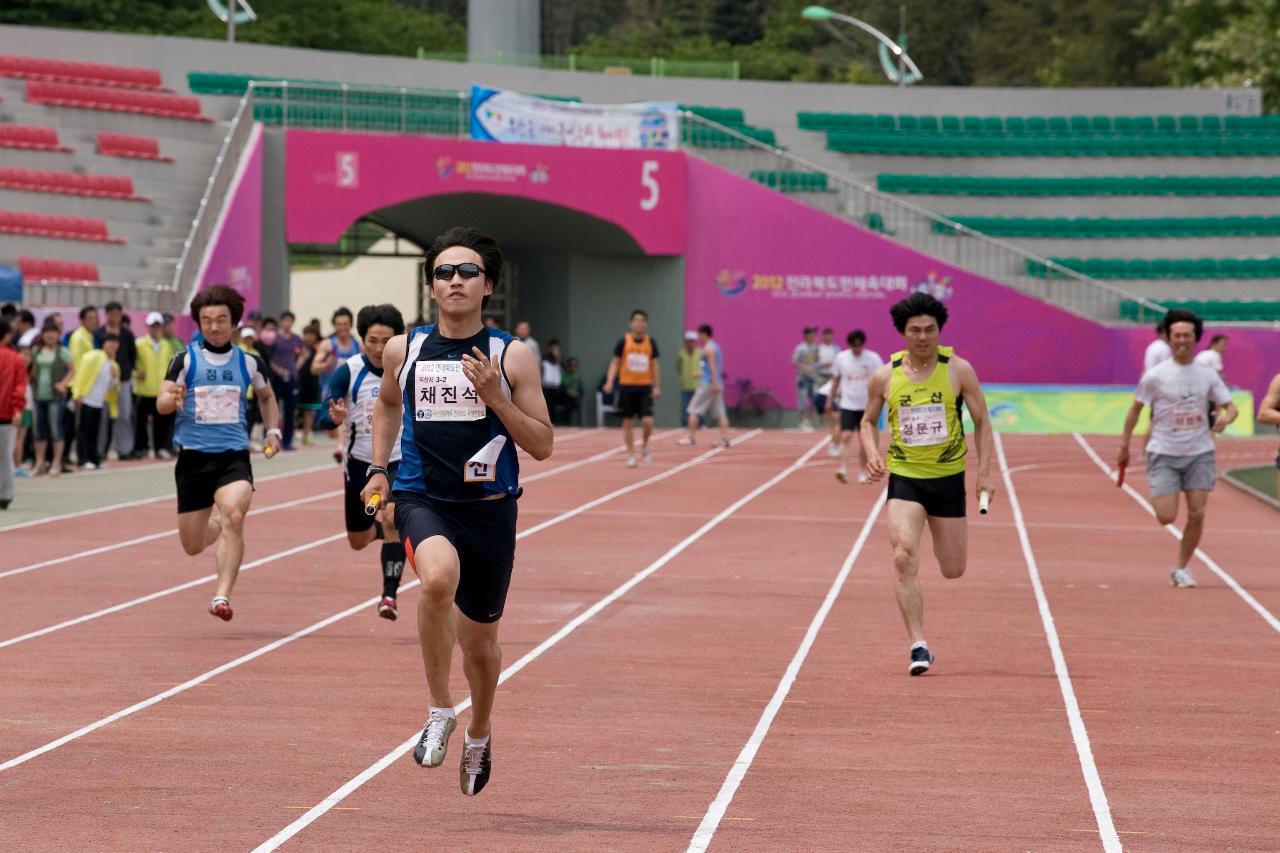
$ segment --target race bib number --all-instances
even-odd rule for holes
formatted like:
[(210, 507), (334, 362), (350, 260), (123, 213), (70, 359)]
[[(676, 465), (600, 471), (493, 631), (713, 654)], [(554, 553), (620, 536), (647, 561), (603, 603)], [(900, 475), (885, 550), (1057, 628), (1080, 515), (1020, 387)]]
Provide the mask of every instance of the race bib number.
[(627, 355), (626, 365), (628, 372), (647, 375), (650, 371), (650, 358), (646, 353), (630, 352)]
[(478, 452), (465, 463), (463, 475), (464, 481), (469, 483), (480, 482), (493, 482), (496, 478), (496, 469), (500, 455), (508, 439), (504, 436), (497, 436), (490, 441)]
[(945, 404), (925, 404), (927, 405), (903, 406), (898, 410), (901, 441), (903, 445), (911, 447), (930, 446), (944, 443), (948, 439), (946, 412)]
[(487, 410), (470, 380), (463, 374), (461, 362), (445, 361), (417, 361), (415, 365), (414, 414), (416, 421), (472, 421), (486, 418)]
[(236, 385), (201, 385), (194, 388), (195, 402), (195, 423), (200, 424), (237, 424), (240, 420), (241, 398), (241, 388)]
[(1181, 401), (1175, 405), (1173, 413), (1173, 431), (1178, 432), (1193, 432), (1205, 429), (1207, 425), (1207, 403), (1202, 405), (1194, 401)]

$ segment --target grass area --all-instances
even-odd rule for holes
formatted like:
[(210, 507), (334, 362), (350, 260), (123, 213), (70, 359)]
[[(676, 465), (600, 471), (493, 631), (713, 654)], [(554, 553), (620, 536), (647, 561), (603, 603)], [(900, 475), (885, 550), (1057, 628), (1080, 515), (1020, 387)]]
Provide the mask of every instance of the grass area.
[(1280, 495), (1277, 495), (1277, 480), (1276, 469), (1272, 464), (1232, 469), (1226, 472), (1226, 476), (1246, 485), (1273, 500), (1280, 500)]

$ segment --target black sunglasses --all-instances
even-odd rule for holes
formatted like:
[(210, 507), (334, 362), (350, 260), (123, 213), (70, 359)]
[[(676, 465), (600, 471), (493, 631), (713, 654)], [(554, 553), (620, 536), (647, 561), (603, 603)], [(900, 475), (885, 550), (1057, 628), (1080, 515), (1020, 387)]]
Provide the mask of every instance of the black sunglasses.
[(459, 264), (442, 264), (436, 267), (433, 272), (433, 279), (440, 281), (450, 281), (456, 273), (466, 280), (470, 280), (484, 273), (484, 269), (477, 264), (468, 262)]

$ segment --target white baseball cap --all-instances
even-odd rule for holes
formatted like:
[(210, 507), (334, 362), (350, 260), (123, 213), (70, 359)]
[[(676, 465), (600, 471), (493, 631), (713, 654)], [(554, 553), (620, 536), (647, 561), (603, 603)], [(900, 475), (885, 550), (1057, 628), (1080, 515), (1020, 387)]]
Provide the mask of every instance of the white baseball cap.
[(145, 325), (149, 326), (158, 324), (163, 325), (164, 319), (163, 315), (157, 311), (152, 311), (145, 317)]
[(256, 338), (257, 334), (254, 328), (251, 326), (246, 325), (239, 328), (239, 334), (241, 338), (245, 338), (252, 337)]
[(686, 330), (684, 333), (684, 340), (691, 341), (696, 341), (698, 337), (697, 332), (690, 330)]

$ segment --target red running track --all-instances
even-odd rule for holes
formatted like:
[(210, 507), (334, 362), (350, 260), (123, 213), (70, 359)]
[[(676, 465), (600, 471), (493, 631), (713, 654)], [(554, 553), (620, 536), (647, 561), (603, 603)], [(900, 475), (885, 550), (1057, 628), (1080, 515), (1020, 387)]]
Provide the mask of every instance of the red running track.
[[(273, 560), (245, 574), (236, 590), (236, 621), (223, 625), (203, 613), (212, 584), (200, 585), (0, 649), (0, 849), (250, 849), (291, 828), (284, 849), (677, 850), (687, 847), (784, 674), (880, 492), (835, 483), (823, 452), (794, 468), (816, 436), (770, 432), (663, 476), (708, 450), (658, 443), (655, 464), (628, 470), (617, 453), (530, 483), (519, 512), (522, 531), (649, 478), (656, 478), (522, 539), (502, 639), (509, 665), (584, 612), (593, 614), (501, 686), (495, 720), (495, 777), (476, 800), (458, 793), (454, 757), (432, 772), (400, 756), (322, 812), (310, 810), (417, 732), (426, 708), (412, 617), (417, 592), (406, 589), (398, 623), (377, 619), (367, 601), (378, 592), (375, 551), (352, 553), (341, 539)], [(709, 842), (713, 850), (1102, 849), (1102, 842), (1006, 494), (987, 518), (971, 518), (970, 572), (945, 583), (925, 556), (926, 630), (939, 661), (925, 678), (906, 677), (906, 637), (893, 600), (883, 517), (879, 517)], [(1165, 579), (1177, 543), (1130, 497), (1116, 488), (1070, 437), (1006, 436), (1002, 442), (1118, 840), (1129, 850), (1275, 849), (1280, 819), (1275, 783), (1280, 634), (1209, 571), (1195, 564), (1200, 589), (1172, 590)], [(171, 536), (0, 579), (0, 641), (208, 574), (212, 558), (186, 559)], [(1227, 487), (1214, 494), (1203, 549), (1274, 615), (1280, 608), (1274, 556), (1280, 546), (1277, 514)], [(27, 528), (19, 552), (27, 565), (172, 525), (172, 506), (163, 503)], [(341, 533), (337, 497), (301, 503), (250, 520), (248, 561)], [(338, 488), (336, 471), (263, 483), (255, 507), (298, 500)], [(614, 450), (617, 433), (584, 433), (525, 476)], [(150, 704), (16, 765), (5, 763), (148, 700)], [(164, 699), (154, 697), (248, 654), (260, 654)], [(588, 608), (655, 564), (658, 569), (596, 612)], [(1223, 441), (1225, 448), (1266, 459), (1270, 444)], [(1112, 439), (1091, 440), (1105, 459)]]

